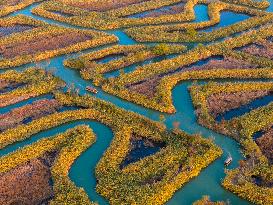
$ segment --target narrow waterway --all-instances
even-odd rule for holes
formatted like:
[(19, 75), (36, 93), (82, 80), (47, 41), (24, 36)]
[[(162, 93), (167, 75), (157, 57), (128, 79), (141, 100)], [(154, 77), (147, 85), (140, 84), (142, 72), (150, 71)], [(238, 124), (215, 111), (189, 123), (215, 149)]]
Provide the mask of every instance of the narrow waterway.
[(38, 140), (56, 135), (64, 132), (70, 129), (80, 125), (87, 125), (93, 130), (96, 135), (96, 142), (89, 148), (78, 158), (77, 158), (73, 164), (69, 174), (70, 179), (79, 187), (83, 187), (86, 192), (91, 200), (99, 202), (99, 204), (107, 204), (106, 200), (98, 194), (96, 192), (96, 180), (94, 172), (92, 171), (102, 156), (102, 155), (109, 145), (113, 137), (113, 134), (110, 128), (100, 123), (88, 120), (73, 121), (75, 122), (66, 123), (57, 127), (40, 132), (34, 135), (30, 138), (26, 140), (16, 143), (6, 147), (0, 151), (0, 157), (15, 151), (20, 148), (24, 147), (38, 141)]
[[(225, 177), (223, 162), (229, 151), (234, 160), (229, 168), (234, 168), (238, 166), (238, 160), (243, 158), (240, 151), (240, 146), (233, 140), (226, 136), (220, 135), (197, 124), (193, 106), (187, 89), (191, 82), (185, 82), (176, 86), (173, 92), (173, 98), (177, 113), (172, 115), (166, 115), (166, 125), (171, 130), (173, 121), (179, 121), (181, 129), (188, 133), (193, 134), (199, 133), (206, 137), (210, 137), (214, 138), (216, 144), (220, 146), (224, 152), (223, 156), (214, 162), (207, 168), (202, 171), (199, 176), (192, 180), (175, 193), (173, 197), (168, 203), (170, 205), (187, 205), (200, 198), (204, 195), (210, 195), (213, 200), (228, 200), (233, 204), (250, 204), (250, 203), (225, 190), (221, 186), (221, 180)], [(100, 203), (98, 204), (109, 204), (104, 199), (95, 192), (96, 180), (94, 174), (94, 170), (97, 163), (108, 146), (112, 138), (112, 133), (110, 129), (99, 123), (87, 121), (80, 121), (63, 125), (40, 133), (25, 141), (16, 143), (0, 151), (0, 156), (7, 154), (21, 147), (25, 146), (45, 137), (54, 135), (63, 132), (68, 129), (80, 124), (89, 124), (97, 135), (97, 139), (96, 143), (79, 157), (73, 165), (70, 171), (70, 178), (76, 185), (85, 189), (91, 199)], [(71, 54), (67, 56), (63, 55), (51, 59), (48, 65), (45, 60), (39, 64), (44, 65), (46, 70), (55, 67), (55, 75), (63, 79), (68, 85), (73, 84), (80, 90), (80, 94), (87, 94), (85, 87), (91, 83), (82, 79), (78, 72), (63, 66), (63, 61), (67, 58), (79, 56), (77, 54)], [(117, 97), (107, 94), (100, 89), (96, 97), (110, 102), (127, 110), (133, 111), (154, 120), (159, 120), (159, 112), (153, 111), (123, 100)], [(45, 22), (71, 28), (80, 28), (78, 27), (35, 16), (31, 14), (30, 10), (39, 4), (35, 4), (27, 8), (14, 13), (13, 15), (23, 14)], [(124, 45), (137, 44), (134, 40), (130, 38), (121, 30), (108, 31), (120, 38), (119, 44)], [(203, 21), (207, 21), (207, 10), (198, 8), (198, 21), (202, 21), (201, 17), (204, 17)], [(6, 112), (12, 108), (19, 107), (26, 103), (30, 103), (34, 100), (30, 100), (5, 108), (0, 109), (0, 113)], [(27, 65), (18, 67), (16, 70), (21, 71), (33, 65), (32, 63)], [(221, 16), (221, 21), (228, 21), (229, 15)], [(86, 53), (100, 48), (86, 50), (80, 53)]]
[(167, 204), (171, 205), (190, 204), (199, 198), (203, 195), (210, 195), (212, 200), (227, 200), (231, 202), (231, 204), (250, 204), (250, 203), (237, 197), (237, 196), (226, 190), (221, 187), (221, 181), (225, 176), (223, 163), (225, 159), (228, 155), (229, 152), (234, 159), (233, 162), (229, 168), (236, 168), (238, 165), (238, 161), (243, 158), (241, 154), (239, 144), (230, 138), (216, 133), (201, 126), (197, 123), (195, 114), (190, 95), (188, 91), (188, 87), (192, 85), (192, 82), (185, 82), (177, 86), (176, 86), (173, 92), (173, 96), (174, 104), (177, 110), (177, 114), (168, 117), (166, 123), (169, 128), (171, 127), (173, 121), (180, 121), (180, 128), (186, 132), (192, 134), (200, 133), (203, 137), (212, 137), (217, 145), (221, 147), (224, 153), (221, 157), (214, 162), (208, 167), (202, 171), (200, 175), (193, 179), (177, 192), (174, 196)]

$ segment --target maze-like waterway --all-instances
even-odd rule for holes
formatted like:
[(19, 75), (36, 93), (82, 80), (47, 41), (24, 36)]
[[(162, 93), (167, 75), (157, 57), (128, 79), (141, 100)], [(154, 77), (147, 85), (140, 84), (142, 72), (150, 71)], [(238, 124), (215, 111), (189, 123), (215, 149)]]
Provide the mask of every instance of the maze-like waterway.
[[(172, 205), (181, 204), (185, 205), (190, 204), (204, 195), (210, 195), (212, 200), (228, 200), (233, 204), (238, 204), (242, 205), (250, 203), (240, 198), (226, 190), (221, 186), (221, 180), (225, 177), (223, 163), (229, 151), (234, 160), (230, 168), (234, 168), (238, 166), (238, 161), (243, 158), (240, 151), (240, 147), (237, 142), (228, 137), (216, 133), (201, 126), (197, 123), (188, 89), (192, 82), (185, 82), (177, 85), (173, 91), (173, 98), (177, 113), (170, 115), (165, 115), (166, 119), (165, 124), (171, 130), (173, 121), (179, 121), (181, 129), (190, 134), (200, 133), (205, 137), (210, 137), (214, 138), (216, 144), (222, 148), (224, 152), (223, 156), (214, 162), (200, 173), (200, 175), (192, 180), (175, 193), (173, 197), (167, 204)], [(21, 147), (25, 146), (45, 137), (54, 135), (80, 124), (87, 124), (93, 129), (97, 136), (97, 140), (95, 144), (85, 152), (76, 160), (71, 169), (69, 175), (76, 185), (85, 189), (91, 199), (100, 203), (98, 204), (108, 204), (107, 201), (100, 196), (95, 192), (96, 180), (94, 174), (95, 167), (98, 161), (111, 142), (112, 136), (112, 131), (107, 127), (97, 122), (83, 121), (77, 121), (60, 126), (40, 133), (25, 141), (14, 144), (0, 151), (0, 155), (5, 155)], [(68, 84), (74, 84), (79, 90), (81, 94), (86, 94), (85, 87), (91, 83), (82, 79), (76, 71), (67, 68), (63, 66), (63, 61), (68, 57), (76, 56), (79, 54), (73, 54), (66, 56), (60, 56), (50, 59), (50, 64), (45, 67), (45, 69), (56, 68), (55, 75), (61, 78)], [(153, 120), (159, 120), (159, 112), (153, 111), (123, 100), (108, 94), (99, 89), (99, 92), (96, 97), (110, 102), (127, 110), (133, 111), (145, 116)], [(23, 14), (45, 22), (61, 26), (75, 28), (80, 28), (77, 27), (32, 15), (30, 10), (39, 4), (35, 4), (25, 9), (17, 12), (11, 15)], [(108, 32), (116, 35), (119, 39), (119, 44), (126, 45), (137, 44), (134, 40), (130, 38), (121, 30), (109, 31)], [(196, 7), (197, 21), (207, 21), (208, 19), (206, 8)], [(0, 113), (7, 112), (14, 108), (31, 103), (33, 99), (13, 105), (6, 108), (0, 109)], [(242, 16), (232, 14), (232, 23), (242, 20)], [(221, 22), (228, 21), (230, 17), (228, 13), (221, 16)], [(16, 70), (23, 70), (33, 65), (33, 63), (16, 68)], [(81, 53), (86, 53), (93, 50), (86, 50)], [(217, 27), (226, 25), (220, 23)], [(40, 63), (41, 65), (45, 64), (45, 61)]]

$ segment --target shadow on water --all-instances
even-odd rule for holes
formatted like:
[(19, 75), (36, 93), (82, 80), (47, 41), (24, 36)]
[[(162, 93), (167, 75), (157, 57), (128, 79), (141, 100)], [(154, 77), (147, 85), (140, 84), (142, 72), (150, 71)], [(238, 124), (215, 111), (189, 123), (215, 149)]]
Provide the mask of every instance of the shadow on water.
[[(256, 132), (255, 132), (252, 137), (255, 142), (258, 138), (259, 138), (263, 136), (265, 133), (266, 135), (266, 131), (265, 130), (261, 130)], [(273, 129), (273, 126), (270, 128)]]
[(143, 138), (142, 137), (139, 139), (131, 139), (131, 149), (121, 164), (120, 167), (122, 169), (128, 165), (132, 163), (136, 162), (144, 158), (154, 154), (160, 151), (161, 148), (165, 147), (165, 143), (161, 142), (156, 142), (152, 140)]
[(114, 60), (117, 60), (125, 56), (126, 55), (120, 54), (113, 54), (115, 55), (111, 55), (101, 58), (103, 59), (94, 60), (97, 62), (95, 63), (102, 64), (108, 63)]

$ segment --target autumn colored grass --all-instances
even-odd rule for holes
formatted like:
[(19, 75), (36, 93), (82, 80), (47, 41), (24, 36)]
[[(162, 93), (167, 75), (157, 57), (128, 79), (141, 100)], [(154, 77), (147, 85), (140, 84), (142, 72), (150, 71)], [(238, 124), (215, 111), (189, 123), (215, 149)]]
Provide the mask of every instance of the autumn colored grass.
[(12, 35), (2, 37), (0, 45), (0, 54), (2, 58), (0, 60), (0, 68), (4, 69), (7, 68), (18, 66), (32, 62), (40, 61), (45, 59), (78, 51), (89, 48), (92, 48), (106, 44), (110, 44), (117, 41), (116, 37), (102, 32), (92, 31), (83, 31), (75, 29), (70, 29), (47, 24), (24, 16), (17, 16), (4, 19), (0, 19), (0, 26), (6, 27), (7, 26), (11, 27), (20, 24), (37, 27), (37, 28), (27, 31), (19, 32)]

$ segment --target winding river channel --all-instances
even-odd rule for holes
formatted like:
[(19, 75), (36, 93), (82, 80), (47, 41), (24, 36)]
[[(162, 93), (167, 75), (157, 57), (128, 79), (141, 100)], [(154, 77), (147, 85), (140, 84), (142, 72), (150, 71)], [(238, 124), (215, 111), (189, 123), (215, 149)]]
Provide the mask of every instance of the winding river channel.
[[(239, 144), (235, 141), (227, 136), (220, 135), (199, 125), (196, 121), (196, 119), (188, 88), (193, 83), (187, 81), (177, 85), (173, 91), (173, 99), (177, 112), (171, 115), (165, 114), (166, 119), (165, 123), (168, 129), (171, 129), (173, 121), (179, 121), (181, 129), (190, 134), (200, 133), (203, 137), (212, 137), (217, 145), (221, 147), (224, 153), (220, 158), (215, 161), (200, 173), (199, 176), (193, 179), (174, 194), (173, 198), (166, 204), (171, 205), (188, 205), (199, 199), (204, 195), (210, 195), (212, 200), (228, 200), (231, 204), (238, 205), (252, 204), (225, 190), (221, 185), (221, 181), (225, 176), (223, 163), (229, 152), (234, 160), (229, 168), (237, 168), (239, 160), (243, 158), (241, 153)], [(94, 173), (95, 167), (100, 158), (111, 142), (113, 135), (111, 129), (97, 122), (89, 121), (75, 121), (39, 133), (24, 141), (16, 143), (0, 150), (0, 156), (5, 155), (19, 148), (30, 144), (42, 138), (58, 134), (76, 126), (82, 124), (87, 124), (93, 129), (97, 136), (96, 143), (93, 145), (76, 160), (71, 169), (69, 175), (71, 179), (76, 185), (85, 189), (91, 200), (99, 202), (99, 204), (108, 204), (108, 201), (95, 192), (96, 182)], [(73, 84), (80, 90), (80, 94), (87, 94), (84, 88), (92, 83), (84, 80), (80, 77), (78, 72), (63, 66), (63, 61), (70, 57), (75, 57), (80, 54), (71, 54), (66, 56), (60, 56), (50, 59), (50, 65), (46, 64), (47, 61), (40, 62), (40, 66), (44, 66), (45, 69), (55, 68), (55, 75), (61, 78), (68, 84)], [(121, 108), (138, 113), (158, 122), (160, 113), (134, 104), (108, 94), (99, 89), (99, 92), (96, 97), (112, 103)], [(33, 4), (33, 5), (12, 14), (13, 15), (23, 14), (48, 23), (71, 28), (86, 29), (35, 16), (31, 13), (31, 9), (39, 4)], [(228, 12), (221, 16), (221, 22), (212, 28), (229, 25), (226, 22), (233, 23), (244, 20), (247, 16)], [(137, 44), (134, 40), (130, 38), (121, 30), (107, 31), (107, 33), (115, 34), (119, 39), (119, 44), (126, 45)], [(203, 5), (199, 5), (194, 8), (198, 17), (196, 21), (208, 21), (207, 7)], [(0, 109), (0, 113), (4, 113), (40, 98), (50, 98), (50, 96), (42, 96)], [(28, 64), (14, 69), (21, 71), (35, 64)], [(100, 49), (99, 48), (82, 51), (81, 54)], [(268, 9), (272, 10), (272, 6)]]

